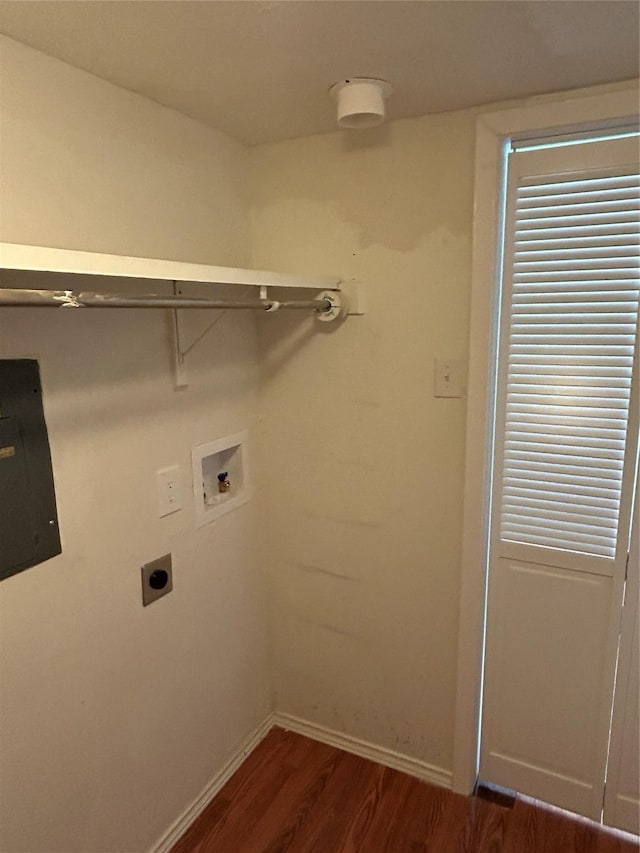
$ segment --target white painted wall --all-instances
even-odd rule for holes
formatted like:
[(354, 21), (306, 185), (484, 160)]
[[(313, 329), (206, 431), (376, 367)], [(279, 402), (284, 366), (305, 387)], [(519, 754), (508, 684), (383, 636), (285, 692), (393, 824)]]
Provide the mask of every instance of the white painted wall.
[(446, 770), (451, 770), (464, 451), (465, 400), (433, 398), (433, 357), (467, 358), (473, 175), (474, 113), (461, 112), (394, 123), (365, 134), (328, 134), (253, 149), (255, 188), (253, 245), (256, 264), (294, 269), (323, 270), (365, 282), (368, 314), (313, 335), (310, 322), (284, 316), (261, 326), (262, 378), (261, 478), (271, 577), (271, 637), (274, 659), (276, 708), (406, 754)]
[[(468, 358), (475, 137), (476, 118), (485, 108), (398, 121), (367, 132), (338, 132), (252, 148), (254, 188), (253, 249), (256, 266), (329, 272), (364, 283), (368, 313), (313, 334), (309, 321), (284, 316), (259, 326), (262, 366), (260, 473), (265, 542), (270, 578), (270, 625), (276, 709), (400, 752), (450, 774), (453, 764), (462, 521), (464, 484), (466, 399), (433, 398), (434, 357)], [(627, 87), (624, 83), (534, 98), (522, 103), (557, 102)], [(475, 685), (477, 672), (465, 675)]]
[[(190, 447), (255, 424), (258, 378), (254, 321), (247, 314), (226, 314), (191, 358), (191, 387), (173, 391), (166, 312), (52, 312), (45, 309), (5, 309), (0, 314), (0, 357), (35, 356), (40, 360), (64, 551), (61, 555), (0, 584), (1, 697), (0, 786), (0, 849), (5, 853), (136, 853), (147, 850), (193, 800), (270, 708), (265, 636), (265, 603), (255, 547), (252, 502), (207, 527), (196, 529), (190, 496)], [(250, 262), (245, 150), (223, 135), (7, 39), (1, 39), (1, 240), (245, 266)], [(140, 565), (168, 551), (174, 555), (174, 592), (146, 609), (141, 606)], [(155, 469), (174, 464), (182, 469), (186, 509), (161, 520), (156, 514)]]

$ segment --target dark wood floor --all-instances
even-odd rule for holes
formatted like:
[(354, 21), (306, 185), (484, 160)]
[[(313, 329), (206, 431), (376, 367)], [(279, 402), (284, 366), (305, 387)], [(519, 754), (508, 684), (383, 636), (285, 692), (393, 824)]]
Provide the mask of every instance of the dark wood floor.
[(571, 819), (558, 811), (518, 798), (511, 809), (477, 798), (467, 798), (427, 784), (398, 772), (282, 729), (273, 729), (173, 848), (172, 853), (633, 853), (640, 848), (628, 837), (624, 838), (581, 819)]

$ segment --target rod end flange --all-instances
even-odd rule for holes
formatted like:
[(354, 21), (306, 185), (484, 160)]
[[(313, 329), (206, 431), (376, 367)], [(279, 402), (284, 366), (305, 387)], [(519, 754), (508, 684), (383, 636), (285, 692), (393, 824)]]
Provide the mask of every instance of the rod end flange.
[(331, 306), (328, 308), (320, 308), (316, 310), (316, 318), (323, 322), (331, 322), (337, 319), (343, 315), (345, 306), (344, 305), (339, 292), (328, 290), (319, 294), (318, 299), (328, 302)]

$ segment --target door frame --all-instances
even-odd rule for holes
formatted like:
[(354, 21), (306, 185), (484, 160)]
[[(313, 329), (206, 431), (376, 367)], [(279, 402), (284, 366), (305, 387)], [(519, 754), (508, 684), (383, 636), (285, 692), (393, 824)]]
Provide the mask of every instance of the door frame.
[(620, 776), (625, 757), (625, 743), (627, 718), (630, 708), (634, 670), (633, 665), (639, 637), (640, 579), (640, 471), (636, 479), (634, 516), (631, 523), (631, 533), (628, 563), (627, 585), (620, 626), (620, 641), (618, 667), (611, 723), (611, 737), (607, 778), (604, 802), (603, 823), (637, 834), (640, 826), (640, 809), (637, 799), (620, 791)]
[(499, 243), (502, 228), (503, 166), (505, 141), (516, 135), (535, 136), (582, 126), (595, 126), (628, 121), (638, 115), (638, 83), (603, 88), (598, 95), (590, 90), (532, 99), (520, 107), (482, 114), (477, 119), (476, 138), (472, 269), (464, 499), (461, 566), (456, 699), (454, 730), (453, 791), (467, 795), (472, 793), (478, 777), (487, 591), (496, 362), (495, 347), (499, 317), (499, 289), (501, 258)]

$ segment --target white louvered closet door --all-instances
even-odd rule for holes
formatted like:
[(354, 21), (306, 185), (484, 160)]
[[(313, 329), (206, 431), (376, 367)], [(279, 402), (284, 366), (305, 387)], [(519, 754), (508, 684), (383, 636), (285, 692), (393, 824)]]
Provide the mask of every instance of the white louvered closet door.
[(496, 410), (486, 656), (480, 779), (507, 787), (599, 820), (602, 810), (621, 606), (627, 560), (631, 497), (637, 458), (638, 412), (638, 377), (636, 341), (638, 323), (640, 214), (637, 139), (619, 139), (532, 150), (517, 150), (509, 155)]

